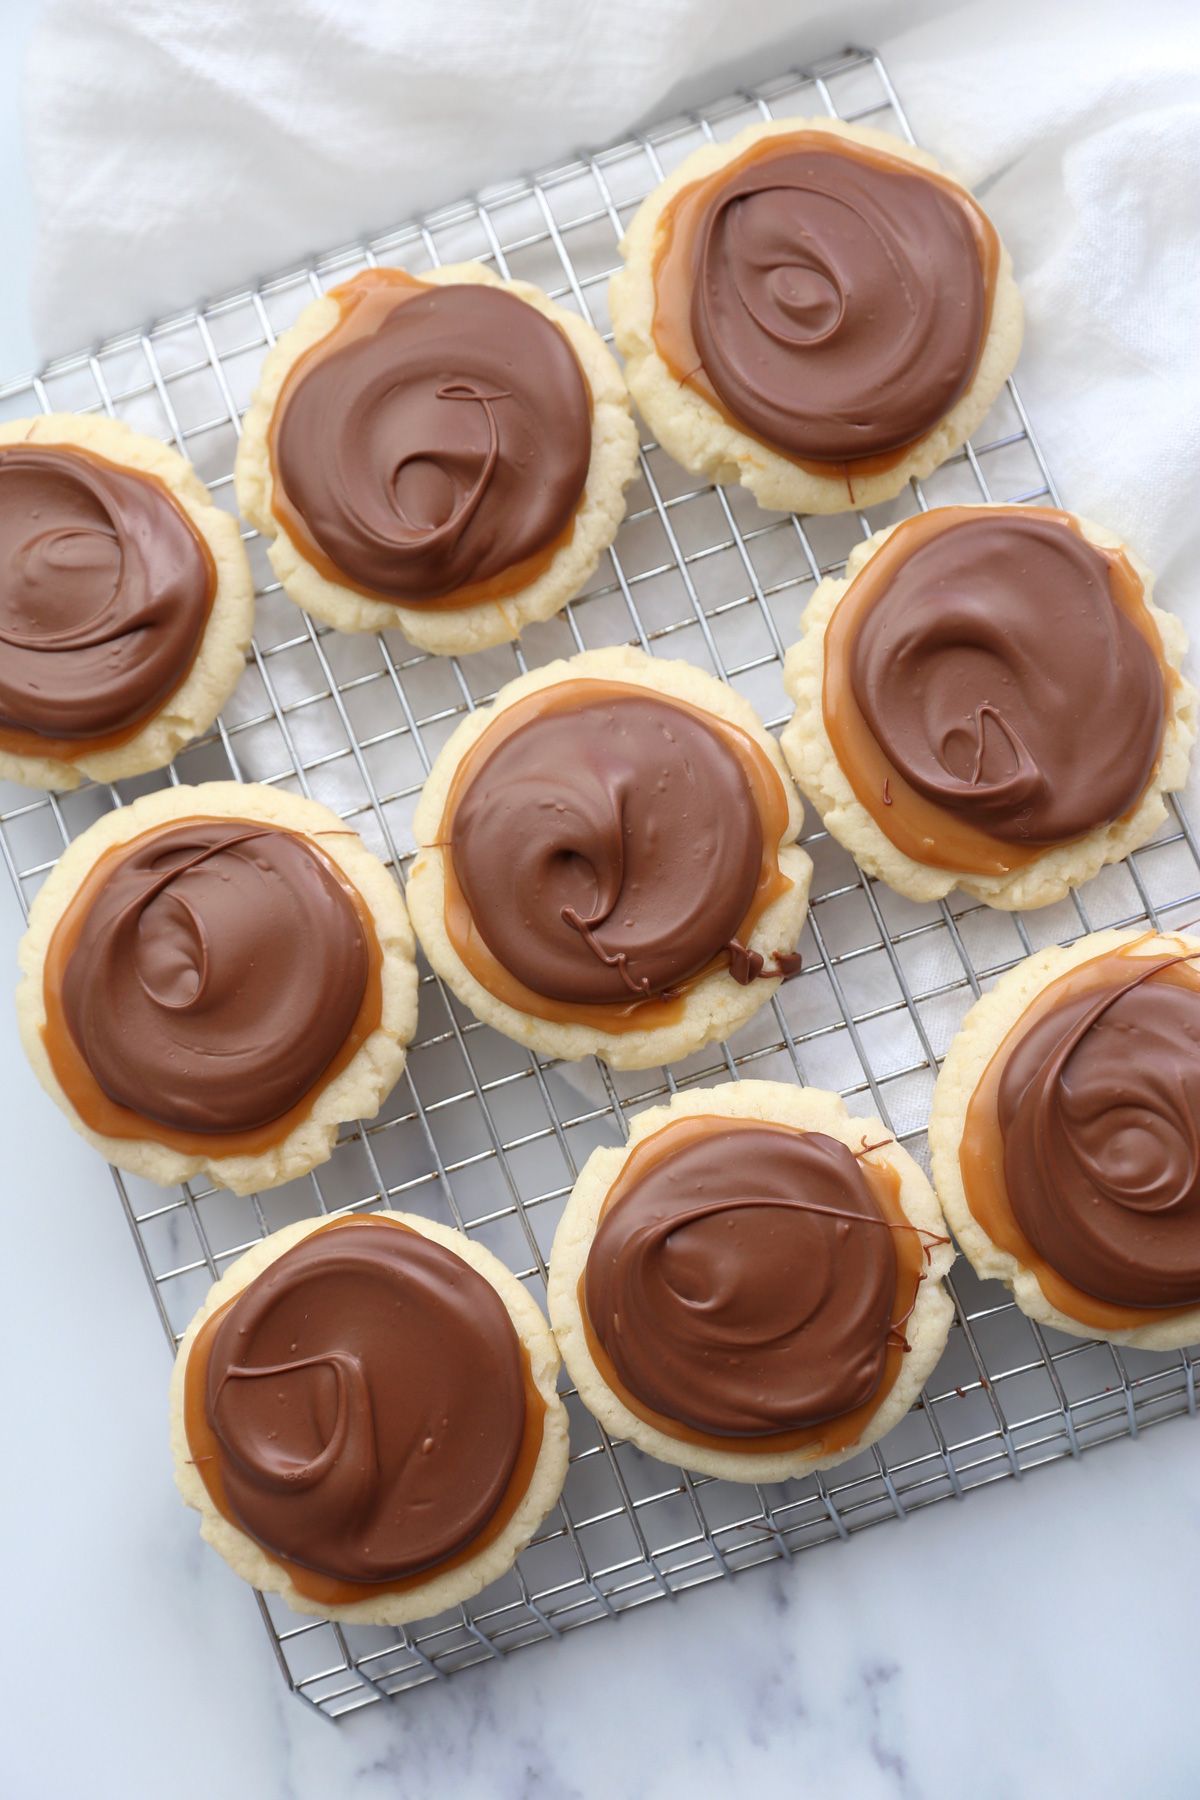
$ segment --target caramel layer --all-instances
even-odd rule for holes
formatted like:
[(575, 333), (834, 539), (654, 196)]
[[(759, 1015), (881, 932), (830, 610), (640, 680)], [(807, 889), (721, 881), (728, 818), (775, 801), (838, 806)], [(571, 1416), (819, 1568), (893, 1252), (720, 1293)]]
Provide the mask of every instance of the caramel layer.
[[(881, 1406), (897, 1380), (907, 1346), (902, 1330), (916, 1303), (926, 1258), (920, 1231), (909, 1223), (899, 1200), (900, 1178), (889, 1165), (873, 1163), (860, 1154), (858, 1164), (875, 1200), (892, 1235), (896, 1260), (896, 1284), (882, 1378), (868, 1401), (824, 1423), (788, 1431), (752, 1436), (717, 1435), (701, 1431), (649, 1408), (623, 1385), (589, 1318), (585, 1299), (586, 1267), (578, 1282), (577, 1293), (588, 1351), (607, 1386), (639, 1418), (671, 1439), (733, 1454), (766, 1455), (811, 1448), (832, 1456), (855, 1441)], [(664, 1159), (714, 1132), (762, 1131), (763, 1120), (700, 1116), (677, 1120), (642, 1141), (630, 1155), (601, 1207), (600, 1222), (617, 1202)], [(788, 1131), (797, 1129), (772, 1123), (772, 1130)], [(862, 1229), (873, 1229), (865, 1220)]]
[[(52, 935), (44, 966), (43, 991), (47, 1020), (41, 1031), (51, 1066), (67, 1098), (85, 1125), (101, 1135), (121, 1139), (147, 1139), (188, 1155), (219, 1157), (259, 1154), (282, 1142), (294, 1127), (308, 1116), (317, 1097), (348, 1065), (361, 1046), (379, 1026), (382, 1015), (382, 955), (370, 910), (347, 876), (305, 835), (272, 825), (269, 829), (299, 839), (331, 874), (352, 903), (367, 945), (368, 973), (363, 998), (348, 1036), (312, 1088), (283, 1115), (258, 1128), (209, 1134), (180, 1130), (149, 1118), (109, 1098), (98, 1083), (67, 1024), (62, 1001), (64, 975), (93, 903), (113, 870), (148, 840), (173, 833), (190, 821), (174, 820), (106, 851), (84, 878)], [(205, 818), (198, 822), (222, 825), (238, 822)], [(254, 830), (261, 822), (247, 819), (247, 828)]]
[[(495, 1511), (472, 1541), (440, 1562), (413, 1575), (381, 1583), (348, 1581), (328, 1576), (261, 1549), (286, 1572), (296, 1589), (304, 1596), (326, 1606), (342, 1606), (390, 1593), (404, 1593), (458, 1567), (494, 1542), (510, 1522), (529, 1487), (542, 1445), (546, 1407), (533, 1379), (528, 1350), (522, 1340), (521, 1352), (525, 1394), (525, 1424), (515, 1466)], [(230, 1507), (221, 1474), (221, 1446), (208, 1421), (206, 1399), (209, 1358), (221, 1322), (242, 1296), (236, 1295), (205, 1321), (190, 1350), (185, 1373), (185, 1429), (191, 1457), (215, 1506), (226, 1520), (243, 1530)], [(406, 1231), (412, 1229), (398, 1221), (366, 1216), (334, 1219), (311, 1235), (369, 1224), (387, 1224)]]
[[(530, 720), (567, 709), (585, 700), (617, 695), (647, 699), (647, 690), (629, 684), (576, 678), (536, 692), (502, 711), (461, 761), (451, 786), (439, 831), (445, 886), (444, 918), (451, 945), (473, 976), (496, 998), (518, 1010), (553, 1022), (581, 1023), (612, 1033), (655, 1028), (676, 1021), (682, 1014), (687, 992), (716, 969), (728, 965), (728, 953), (721, 955), (673, 991), (673, 997), (632, 998), (628, 1003), (567, 1003), (549, 998), (524, 985), (497, 960), (477, 930), (457, 877), (449, 848), (456, 806), (481, 766), (503, 742)], [(788, 823), (787, 799), (778, 775), (750, 737), (738, 727), (671, 695), (663, 700), (694, 717), (719, 736), (740, 762), (763, 827), (761, 866), (753, 901), (737, 933), (744, 944), (766, 909), (792, 885), (779, 868), (778, 849)]]
[[(211, 550), (184, 507), (158, 475), (110, 461), (76, 445), (37, 443), (0, 446), (0, 550), (8, 572), (0, 584), (0, 639), (8, 666), (0, 677), (1, 752), (64, 761), (120, 747), (135, 737), (183, 684), (195, 663), (216, 593), (217, 573)], [(12, 713), (37, 722), (37, 728), (12, 721)]]
[[(763, 139), (730, 164), (681, 190), (662, 211), (652, 265), (655, 296), (652, 333), (656, 348), (675, 379), (702, 395), (728, 423), (816, 476), (845, 482), (852, 503), (854, 478), (882, 473), (896, 466), (935, 427), (931, 426), (895, 448), (845, 459), (825, 460), (789, 451), (752, 428), (725, 405), (707, 372), (693, 332), (693, 298), (700, 275), (698, 264), (709, 214), (732, 183), (759, 165), (807, 152), (821, 159), (842, 158), (853, 164), (933, 185), (959, 209), (973, 239), (982, 275), (982, 324), (972, 362), (959, 391), (969, 386), (988, 336), (1000, 259), (999, 240), (989, 220), (968, 194), (948, 179), (880, 150), (810, 130)], [(796, 322), (831, 298), (826, 277), (815, 278), (809, 270), (799, 272), (805, 286), (775, 293), (789, 322)], [(841, 321), (828, 323), (814, 319), (818, 331), (836, 329)], [(780, 275), (794, 274), (785, 266)]]
[[(574, 510), (564, 526), (515, 562), (484, 579), (463, 582), (444, 592), (436, 592), (436, 579), (427, 592), (407, 594), (369, 585), (336, 564), (314, 535), (307, 518), (290, 496), (281, 463), (281, 441), (289, 408), (307, 379), (335, 356), (375, 337), (405, 302), (423, 295), (439, 297), (456, 293), (495, 299), (531, 311), (525, 303), (486, 287), (464, 286), (460, 288), (425, 282), (398, 269), (374, 268), (329, 291), (342, 313), (334, 329), (299, 357), (285, 379), (268, 427), (267, 440), (272, 473), (272, 512), (302, 555), (329, 581), (386, 604), (417, 605), (430, 611), (453, 610), (503, 600), (523, 590), (545, 572), (560, 549), (572, 542), (578, 513), (585, 500), (582, 478)], [(451, 411), (461, 424), (466, 384), (453, 380), (454, 370), (446, 370), (446, 387), (461, 390)], [(424, 503), (444, 504), (437, 491), (445, 484), (435, 475), (426, 474), (426, 485), (432, 479), (435, 493), (418, 496)], [(558, 326), (535, 311), (540, 326), (568, 342)], [(495, 384), (481, 394), (490, 401), (512, 397)], [(593, 402), (590, 385), (578, 370), (586, 398), (587, 418), (591, 417)], [(438, 459), (411, 454), (422, 447), (414, 444), (408, 452), (409, 463)], [(318, 457), (323, 446), (306, 440), (307, 454)], [(357, 485), (370, 487), (374, 475), (363, 473)], [(381, 445), (381, 452), (396, 453), (390, 438)], [(393, 386), (399, 386), (403, 370), (397, 370)], [(536, 471), (524, 471), (520, 478), (526, 479)], [(582, 458), (585, 479), (588, 458)]]
[[(1034, 1273), (1049, 1304), (1085, 1326), (1108, 1331), (1124, 1330), (1171, 1319), (1194, 1309), (1194, 1304), (1152, 1308), (1128, 1306), (1101, 1300), (1074, 1285), (1041, 1256), (1019, 1226), (1009, 1195), (1005, 1174), (1005, 1143), (999, 1120), (1000, 1087), (1009, 1058), (1027, 1033), (1054, 1009), (1078, 996), (1126, 983), (1137, 968), (1133, 953), (1145, 939), (1077, 966), (1055, 980), (1029, 1004), (994, 1054), (970, 1099), (958, 1158), (969, 1210), (993, 1242)], [(1164, 967), (1150, 977), (1150, 985), (1169, 984), (1200, 995), (1200, 974), (1185, 961)]]
[[(866, 723), (854, 694), (851, 671), (856, 633), (908, 557), (943, 531), (971, 520), (1005, 514), (1027, 516), (1029, 509), (948, 507), (917, 515), (903, 522), (866, 564), (840, 598), (825, 633), (822, 702), (825, 727), (838, 762), (859, 801), (895, 847), (924, 866), (981, 875), (1006, 875), (1027, 866), (1054, 846), (1044, 843), (1024, 845), (990, 836), (920, 794), (890, 760)], [(1162, 675), (1165, 719), (1178, 678), (1166, 662), (1156, 626), (1146, 604), (1143, 587), (1124, 552), (1092, 546), (1108, 568), (1112, 600), (1152, 649)], [(1049, 517), (1082, 538), (1078, 523), (1069, 513), (1047, 510)]]

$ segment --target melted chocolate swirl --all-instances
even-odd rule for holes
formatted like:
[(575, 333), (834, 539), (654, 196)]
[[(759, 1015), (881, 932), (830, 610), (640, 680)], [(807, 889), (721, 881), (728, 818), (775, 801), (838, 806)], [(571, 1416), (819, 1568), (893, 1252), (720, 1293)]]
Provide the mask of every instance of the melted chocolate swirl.
[(850, 678), (855, 699), (870, 731), (894, 765), (921, 795), (994, 837), (1016, 843), (1047, 844), (1069, 841), (1118, 818), (1136, 802), (1149, 780), (1160, 749), (1164, 708), (1163, 678), (1150, 644), (1113, 600), (1107, 563), (1097, 549), (1067, 526), (1032, 512), (979, 516), (939, 531), (908, 556), (860, 624), (850, 654)]
[(1005, 1179), (1013, 1212), (1025, 1236), (1052, 1267), (1088, 1295), (1125, 1306), (1164, 1307), (1200, 1303), (1200, 997), (1195, 990), (1151, 979), (1169, 960), (1154, 962), (1122, 983), (1078, 995), (1059, 1004), (1025, 1031), (1006, 1061), (998, 1093)]
[(152, 713), (185, 678), (203, 633), (216, 587), (211, 561), (187, 515), (157, 480), (74, 449), (25, 444), (0, 451), (0, 725), (50, 738), (85, 740), (121, 730)]
[(250, 1131), (279, 1118), (306, 1095), (341, 1048), (356, 1018), (367, 985), (369, 958), (363, 927), (345, 885), (316, 851), (289, 832), (238, 820), (192, 821), (150, 833), (118, 860), (95, 898), (65, 968), (60, 999), (67, 1027), (101, 1089), (113, 1101), (174, 1129), (210, 1133)]
[(566, 336), (535, 308), (503, 291), (479, 285), (404, 287), (373, 329), (340, 342), (338, 329), (300, 364), (285, 393), (274, 441), (277, 476), (286, 496), (334, 567), (362, 589), (411, 606), (490, 579), (542, 551), (568, 527), (583, 494), (591, 453), (591, 418), (588, 386)]
[(850, 1150), (829, 1136), (771, 1127), (723, 1131), (715, 1121), (711, 1135), (668, 1153), (610, 1207), (601, 1220), (586, 1265), (584, 1291), (589, 1322), (628, 1392), (663, 1416), (714, 1435), (763, 1436), (825, 1422), (871, 1399), (883, 1377), (897, 1271), (892, 1234)]
[(454, 868), (479, 934), (501, 965), (534, 992), (566, 1003), (614, 1002), (659, 994), (703, 969), (731, 940), (748, 912), (759, 878), (763, 844), (761, 819), (736, 754), (695, 715), (649, 693), (574, 704), (522, 724), (485, 759), (458, 800), (450, 833)]
[(392, 1223), (368, 1220), (315, 1233), (281, 1256), (242, 1292), (216, 1331), (208, 1363), (205, 1413), (218, 1441), (224, 1494), (238, 1523), (265, 1548), (304, 1566), (350, 1582), (378, 1582), (412, 1575), (443, 1561), (481, 1532), (503, 1497), (522, 1445), (526, 1404), (520, 1343), (508, 1313), (491, 1284), (448, 1248)]
[(961, 200), (937, 180), (840, 151), (792, 148), (749, 161), (711, 201), (697, 230), (690, 328), (706, 374), (732, 416), (766, 442), (798, 457), (837, 461), (890, 452), (920, 437), (949, 412), (972, 379), (985, 329), (985, 279), (965, 196)]

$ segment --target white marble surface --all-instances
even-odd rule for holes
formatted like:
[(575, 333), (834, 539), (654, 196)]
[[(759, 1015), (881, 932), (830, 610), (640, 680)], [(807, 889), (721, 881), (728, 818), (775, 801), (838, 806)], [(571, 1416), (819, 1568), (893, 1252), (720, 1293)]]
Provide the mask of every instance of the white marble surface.
[[(0, 1364), (5, 1370), (5, 1452), (0, 1498), (6, 1620), (0, 1643), (0, 1792), (17, 1800), (121, 1799), (379, 1800), (484, 1795), (510, 1800), (654, 1800), (748, 1794), (846, 1800), (1025, 1800), (1076, 1795), (1193, 1800), (1200, 1760), (1193, 1646), (1200, 1599), (1200, 1476), (1195, 1422), (1171, 1421), (1134, 1444), (1114, 1445), (800, 1558), (582, 1632), (331, 1726), (285, 1693), (251, 1597), (200, 1540), (173, 1487), (164, 1432), (167, 1351), (108, 1174), (36, 1087), (6, 1027), (0, 1030), (0, 1080), (6, 1130), (3, 1261), (0, 1265)], [(10, 958), (19, 922), (8, 890), (0, 890), (0, 955)]]
[[(37, 1088), (20, 1055), (11, 1023), (0, 1018), (0, 1119), (4, 1131), (0, 1338), (6, 1412), (0, 1498), (6, 1620), (0, 1635), (0, 1793), (21, 1800), (253, 1797), (262, 1800), (491, 1795), (501, 1800), (650, 1800), (748, 1794), (846, 1800), (1037, 1799), (1044, 1795), (1192, 1800), (1200, 1785), (1200, 1737), (1193, 1650), (1200, 1605), (1200, 1475), (1195, 1422), (1170, 1422), (1136, 1443), (1110, 1447), (800, 1558), (530, 1651), (331, 1727), (285, 1693), (251, 1597), (204, 1546), (174, 1493), (164, 1432), (167, 1350), (108, 1174)], [(0, 371), (14, 373), (25, 360), (21, 199), (12, 132), (0, 133), (10, 230)], [(8, 0), (0, 8), (1, 111), (11, 123), (12, 69), (29, 4)], [(10, 968), (21, 921), (0, 877), (0, 960)]]

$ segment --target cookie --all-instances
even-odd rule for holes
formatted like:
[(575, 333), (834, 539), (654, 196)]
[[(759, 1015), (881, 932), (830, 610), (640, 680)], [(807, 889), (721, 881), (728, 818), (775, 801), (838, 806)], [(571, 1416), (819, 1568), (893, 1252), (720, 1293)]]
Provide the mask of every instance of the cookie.
[(403, 899), (387, 871), (333, 812), (314, 802), (261, 786), (225, 782), (157, 791), (103, 817), (69, 845), (36, 897), (19, 951), (18, 1023), (23, 1046), (40, 1081), (75, 1128), (112, 1163), (167, 1186), (204, 1173), (241, 1194), (291, 1180), (329, 1158), (341, 1123), (373, 1116), (403, 1070), (418, 1011), (414, 943)]
[(311, 303), (268, 354), (239, 445), (234, 481), (242, 513), (271, 543), (270, 560), (288, 595), (307, 612), (345, 632), (399, 627), (416, 646), (440, 654), (461, 654), (514, 639), (531, 622), (549, 619), (586, 584), (624, 515), (624, 490), (636, 470), (638, 447), (625, 380), (595, 329), (526, 282), (503, 281), (479, 263), (466, 263), (411, 276), (397, 269), (370, 269)]
[(52, 414), (0, 426), (0, 777), (38, 788), (72, 789), (86, 777), (105, 783), (165, 766), (183, 745), (209, 728), (241, 677), (253, 625), (253, 582), (237, 522), (216, 506), (188, 462), (161, 443), (111, 418)]
[(778, 750), (749, 704), (730, 688), (682, 661), (660, 661), (632, 648), (608, 648), (547, 665), (506, 685), (491, 706), (468, 716), (449, 739), (427, 780), (413, 820), (418, 849), (406, 891), (414, 927), (431, 965), (476, 1016), (541, 1054), (575, 1060), (594, 1053), (616, 1068), (642, 1068), (679, 1059), (746, 1022), (799, 964), (792, 952), (805, 915), (812, 861), (795, 843), (803, 815)]
[(915, 901), (938, 900), (956, 886), (999, 909), (1047, 906), (1151, 838), (1166, 815), (1163, 795), (1183, 786), (1196, 729), (1197, 693), (1181, 672), (1187, 641), (1180, 621), (1154, 604), (1151, 571), (1110, 531), (1061, 511), (999, 505), (934, 509), (876, 534), (853, 551), (844, 578), (821, 581), (802, 618), (803, 638), (785, 657), (785, 686), (797, 709), (780, 740), (792, 772), (828, 829), (866, 871)]
[(634, 401), (662, 446), (689, 471), (749, 488), (763, 508), (831, 514), (888, 500), (946, 460), (980, 424), (1018, 358), (1024, 317), (1008, 254), (976, 200), (926, 153), (886, 133), (824, 118), (763, 123), (693, 153), (642, 203), (621, 244), (626, 266), (609, 283), (610, 315)]
[(882, 1437), (912, 1406), (945, 1345), (954, 1307), (941, 1282), (954, 1257), (933, 1191), (917, 1165), (876, 1119), (852, 1118), (838, 1095), (771, 1082), (744, 1081), (713, 1089), (693, 1089), (637, 1116), (624, 1149), (596, 1149), (579, 1176), (554, 1240), (548, 1287), (550, 1318), (568, 1370), (582, 1399), (608, 1431), (660, 1459), (706, 1475), (747, 1482), (778, 1482), (847, 1460)]
[(257, 1244), (215, 1284), (180, 1344), (170, 1392), (170, 1435), (177, 1484), (185, 1502), (201, 1512), (201, 1533), (238, 1575), (257, 1589), (280, 1594), (294, 1611), (357, 1624), (396, 1625), (435, 1615), (473, 1595), (508, 1570), (558, 1498), (568, 1465), (567, 1417), (555, 1388), (560, 1356), (543, 1315), (515, 1276), (490, 1252), (457, 1232), (417, 1216), (383, 1211), (291, 1224)]
[(964, 1253), (981, 1277), (1003, 1280), (1029, 1318), (1068, 1334), (1153, 1350), (1172, 1350), (1200, 1340), (1200, 1170), (1196, 1155), (1196, 1122), (1200, 1111), (1200, 938), (1111, 929), (1088, 935), (1067, 948), (1053, 946), (1024, 960), (972, 1007), (948, 1052), (936, 1086), (929, 1127), (933, 1177), (946, 1217)]

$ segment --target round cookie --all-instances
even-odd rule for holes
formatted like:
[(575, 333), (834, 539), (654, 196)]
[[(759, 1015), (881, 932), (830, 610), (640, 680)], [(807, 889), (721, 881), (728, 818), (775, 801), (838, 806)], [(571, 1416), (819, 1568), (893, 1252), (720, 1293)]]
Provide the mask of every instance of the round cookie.
[(72, 789), (86, 777), (105, 783), (164, 767), (183, 745), (209, 728), (240, 678), (251, 639), (254, 598), (252, 577), (236, 520), (216, 506), (189, 463), (162, 443), (108, 417), (50, 414), (0, 425), (0, 535), (7, 574), (0, 586), (0, 777), (43, 789)]
[[(702, 1474), (746, 1482), (778, 1482), (847, 1460), (882, 1437), (910, 1409), (944, 1348), (954, 1308), (941, 1282), (954, 1258), (933, 1190), (917, 1165), (877, 1120), (852, 1117), (837, 1095), (770, 1082), (743, 1081), (711, 1090), (693, 1089), (636, 1116), (625, 1148), (594, 1150), (576, 1183), (554, 1240), (548, 1287), (549, 1315), (570, 1375), (585, 1403), (609, 1432), (664, 1460)], [(853, 1214), (872, 1229), (854, 1234), (843, 1221)], [(594, 1298), (601, 1318), (584, 1317)]]
[[(213, 1287), (181, 1341), (170, 1388), (170, 1437), (177, 1485), (185, 1502), (201, 1513), (201, 1535), (251, 1586), (281, 1595), (293, 1611), (352, 1623), (397, 1625), (433, 1616), (471, 1596), (507, 1571), (557, 1500), (569, 1460), (567, 1414), (555, 1390), (560, 1358), (544, 1316), (518, 1279), (491, 1253), (462, 1234), (415, 1215), (383, 1211), (336, 1220), (308, 1220), (285, 1226), (239, 1258)], [(271, 1333), (272, 1317), (289, 1319), (288, 1358), (269, 1431), (254, 1402), (251, 1377), (230, 1396), (228, 1375)], [(188, 1384), (189, 1359), (208, 1321), (253, 1288), (238, 1308), (254, 1335), (232, 1349), (216, 1325), (201, 1340), (203, 1386)], [(312, 1355), (294, 1358), (297, 1291), (309, 1299), (298, 1329), (311, 1335)], [(313, 1426), (304, 1404), (327, 1408), (327, 1437), (304, 1442)], [(389, 1571), (415, 1564), (389, 1583), (363, 1574), (384, 1557)], [(419, 1243), (401, 1249), (378, 1236), (400, 1226)], [(323, 1397), (311, 1375), (322, 1367), (335, 1375)], [(450, 1352), (435, 1354), (438, 1327), (453, 1334)], [(224, 1510), (202, 1472), (216, 1465)], [(234, 1513), (275, 1541), (274, 1551), (230, 1515)], [(331, 1247), (342, 1260), (338, 1270), (321, 1261)], [(445, 1543), (465, 1530), (467, 1541), (446, 1554)], [(188, 1430), (205, 1441), (201, 1463)], [(388, 1356), (379, 1355), (379, 1331), (387, 1331)], [(354, 1295), (349, 1318), (337, 1303)], [(226, 1380), (212, 1374), (218, 1357)]]
[[(371, 270), (313, 301), (270, 351), (245, 422), (236, 460), (235, 486), (242, 513), (271, 542), (269, 558), (288, 595), (307, 612), (345, 632), (400, 628), (415, 646), (440, 654), (462, 654), (512, 640), (529, 624), (551, 618), (590, 578), (625, 513), (624, 491), (637, 469), (638, 444), (627, 390), (618, 366), (594, 328), (526, 282), (504, 281), (474, 261), (432, 270), (417, 278), (392, 270)], [(562, 394), (538, 396), (535, 380), (520, 398), (522, 412), (494, 410), (510, 393), (469, 378), (425, 392), (445, 367), (445, 342), (411, 348), (412, 383), (359, 393), (352, 370), (343, 390), (313, 395), (291, 455), (310, 495), (308, 511), (322, 507), (324, 544), (346, 546), (335, 556), (318, 543), (285, 494), (289, 522), (278, 517), (276, 412), (282, 394), (290, 407), (310, 377), (291, 374), (346, 319), (405, 295), (456, 289), (440, 306), (447, 314), (446, 334), (459, 333), (481, 370), (511, 380), (519, 354), (536, 355), (539, 379), (558, 381)], [(388, 481), (382, 490), (370, 467), (359, 468), (342, 491), (306, 458), (326, 424), (348, 451), (385, 458)], [(433, 447), (425, 458), (408, 453), (394, 469), (395, 443), (406, 429)], [(506, 353), (499, 331), (512, 325), (538, 341)], [(511, 311), (519, 302), (558, 330), (551, 332)], [(363, 559), (359, 580), (340, 572), (347, 556)], [(505, 298), (497, 320), (479, 290)], [(411, 596), (413, 587), (442, 595), (443, 603)], [(497, 504), (487, 513), (487, 494), (498, 473)], [(411, 409), (390, 422), (386, 407)], [(480, 590), (472, 604), (454, 597)], [(504, 545), (512, 539), (515, 552), (506, 563)]]
[[(1152, 572), (1113, 533), (1089, 521), (1049, 510), (999, 505), (936, 509), (879, 532), (853, 550), (844, 577), (822, 580), (804, 612), (801, 640), (788, 649), (783, 680), (796, 709), (780, 740), (791, 771), (831, 833), (867, 872), (918, 902), (940, 899), (956, 886), (995, 907), (1010, 910), (1048, 905), (1150, 839), (1167, 814), (1162, 796), (1183, 786), (1196, 730), (1197, 695), (1181, 672), (1187, 638), (1179, 619), (1154, 605)], [(835, 704), (840, 746), (853, 748), (858, 766), (847, 770), (831, 738), (830, 705)], [(890, 735), (885, 749), (860, 705), (860, 689)], [(903, 770), (888, 755), (894, 742)]]
[(156, 791), (104, 816), (67, 847), (36, 897), (19, 951), (18, 1026), (33, 1071), (75, 1128), (111, 1163), (167, 1186), (205, 1172), (218, 1184), (244, 1194), (293, 1179), (329, 1158), (341, 1123), (373, 1116), (401, 1074), (417, 1017), (415, 946), (403, 899), (388, 872), (337, 815), (318, 803), (267, 787), (224, 782)]
[(764, 508), (826, 514), (883, 502), (945, 461), (978, 427), (1016, 362), (1024, 316), (1008, 253), (972, 196), (926, 153), (882, 131), (823, 118), (764, 123), (694, 152), (643, 201), (621, 245), (626, 264), (609, 282), (610, 315), (633, 399), (660, 443), (685, 468), (720, 483), (741, 482)]
[[(971, 1008), (948, 1052), (936, 1085), (928, 1129), (933, 1177), (948, 1223), (977, 1274), (1005, 1282), (1020, 1309), (1039, 1324), (1076, 1336), (1162, 1352), (1200, 1341), (1200, 1184), (1195, 1161), (1195, 1123), (1200, 1104), (1200, 940), (1184, 935), (1108, 929), (1037, 953), (1010, 970)], [(1179, 1190), (1161, 1204), (1164, 1182)]]
[[(459, 725), (434, 764), (413, 818), (418, 851), (409, 876), (407, 898), (415, 929), (431, 965), (476, 1016), (543, 1055), (576, 1060), (595, 1053), (616, 1069), (642, 1068), (677, 1060), (744, 1024), (798, 965), (791, 954), (805, 916), (812, 861), (795, 842), (804, 815), (776, 745), (743, 697), (684, 661), (660, 661), (630, 647), (582, 653), (521, 676)], [(658, 757), (653, 786), (640, 772)]]

